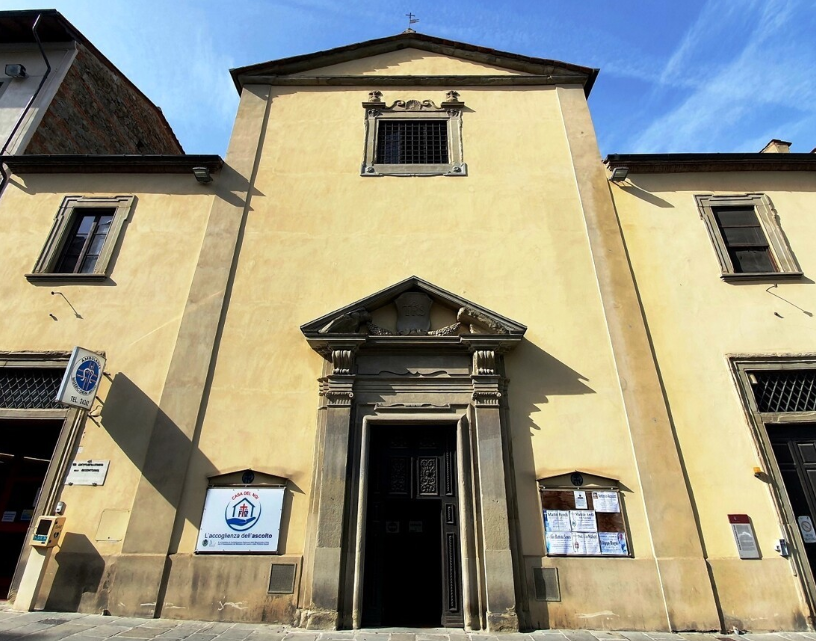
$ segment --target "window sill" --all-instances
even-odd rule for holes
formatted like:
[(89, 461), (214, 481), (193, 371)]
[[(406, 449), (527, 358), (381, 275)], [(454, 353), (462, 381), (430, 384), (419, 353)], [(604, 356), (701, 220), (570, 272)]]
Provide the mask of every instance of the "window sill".
[(746, 273), (721, 273), (721, 279), (727, 282), (730, 281), (734, 282), (750, 280), (763, 281), (767, 282), (785, 280), (796, 280), (803, 277), (803, 272), (748, 272)]
[(459, 165), (453, 164), (432, 165), (412, 164), (376, 164), (362, 167), (361, 176), (371, 177), (378, 176), (467, 176), (467, 164), (463, 163)]
[(29, 273), (24, 276), (29, 281), (58, 281), (81, 282), (100, 282), (108, 279), (108, 275), (103, 273), (99, 274), (96, 273), (92, 274), (58, 273)]

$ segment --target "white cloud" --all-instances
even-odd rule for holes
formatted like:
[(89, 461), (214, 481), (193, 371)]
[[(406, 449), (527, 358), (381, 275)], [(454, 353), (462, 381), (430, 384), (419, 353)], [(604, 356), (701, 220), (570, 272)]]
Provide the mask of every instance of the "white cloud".
[[(720, 0), (710, 3), (663, 68), (659, 83), (686, 87), (690, 92), (680, 104), (651, 122), (629, 147), (635, 153), (698, 151), (734, 151), (735, 145), (742, 151), (755, 151), (759, 149), (745, 148), (749, 137), (743, 134), (741, 144), (733, 143), (746, 120), (755, 120), (765, 114), (778, 120), (780, 107), (801, 115), (786, 120), (786, 127), (803, 131), (805, 121), (811, 121), (811, 106), (816, 98), (816, 82), (812, 73), (816, 60), (813, 50), (788, 45), (786, 37), (803, 6), (792, 1), (778, 0), (765, 3), (741, 3), (739, 15), (734, 12), (732, 3)], [(706, 54), (722, 43), (732, 45), (737, 40), (742, 48), (719, 62), (715, 56)], [(720, 17), (715, 28), (710, 25), (714, 15)], [(747, 23), (753, 26), (747, 33), (742, 30)], [(788, 134), (778, 130), (774, 135), (784, 137)], [(752, 145), (756, 136), (750, 136)]]

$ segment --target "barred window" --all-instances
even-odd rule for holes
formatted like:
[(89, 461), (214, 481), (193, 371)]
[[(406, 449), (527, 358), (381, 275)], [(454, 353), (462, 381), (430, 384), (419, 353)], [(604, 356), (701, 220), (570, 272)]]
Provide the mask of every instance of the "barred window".
[(384, 100), (381, 91), (371, 91), (368, 100), (362, 103), (365, 110), (365, 144), (361, 175), (369, 177), (390, 176), (467, 176), (467, 165), (463, 162), (462, 119), (464, 105), (456, 91), (447, 91), (445, 101), (438, 105), (431, 100), (395, 100), (390, 105)]
[(798, 370), (757, 370), (748, 372), (757, 407), (760, 412), (778, 413), (816, 411), (816, 370), (796, 369)]
[(377, 163), (388, 164), (448, 164), (448, 122), (443, 120), (429, 121), (407, 120), (381, 120), (378, 124)]
[(64, 369), (56, 368), (19, 368), (5, 367), (0, 369), (0, 408), (7, 409), (62, 409), (65, 407), (55, 400), (64, 374)]

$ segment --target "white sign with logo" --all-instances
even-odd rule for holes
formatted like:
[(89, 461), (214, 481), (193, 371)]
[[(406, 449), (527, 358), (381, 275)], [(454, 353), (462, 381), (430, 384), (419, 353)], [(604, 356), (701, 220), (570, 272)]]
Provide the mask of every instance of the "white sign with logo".
[(816, 531), (814, 531), (814, 524), (809, 516), (798, 516), (797, 519), (802, 537), (805, 543), (816, 543)]
[(83, 409), (89, 410), (96, 395), (105, 364), (105, 359), (97, 354), (81, 347), (75, 347), (71, 356), (56, 398), (58, 402)]
[(236, 553), (240, 552), (273, 553), (277, 552), (285, 489), (281, 487), (217, 487), (208, 489), (195, 552)]

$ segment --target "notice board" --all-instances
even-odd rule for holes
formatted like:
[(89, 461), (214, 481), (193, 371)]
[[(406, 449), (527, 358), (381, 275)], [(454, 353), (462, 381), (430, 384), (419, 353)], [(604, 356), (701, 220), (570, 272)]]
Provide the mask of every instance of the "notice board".
[(540, 493), (546, 540), (546, 555), (551, 556), (630, 557), (630, 548), (626, 530), (620, 491), (616, 489), (550, 489), (540, 488)]

